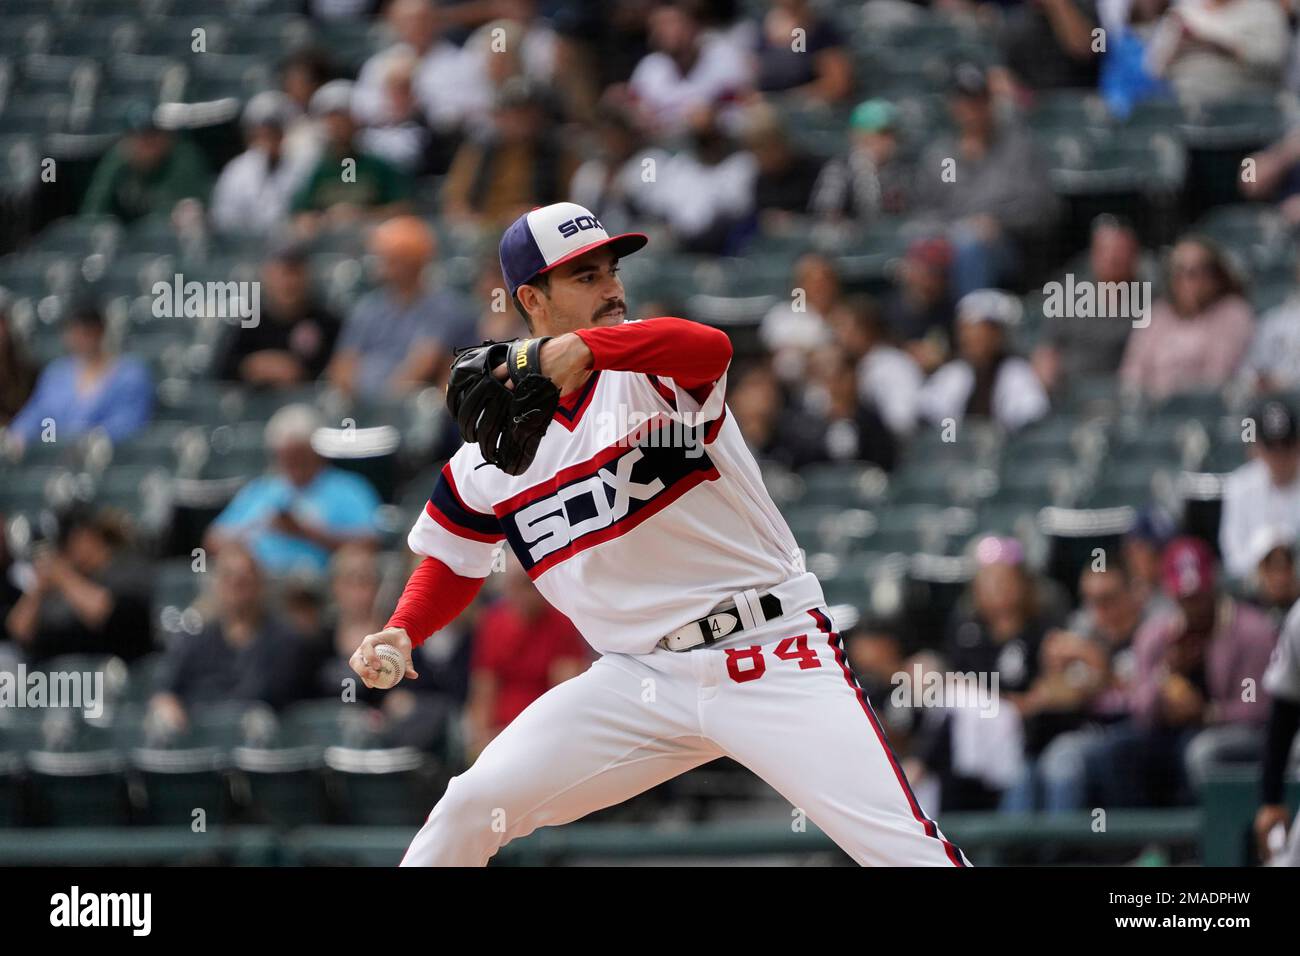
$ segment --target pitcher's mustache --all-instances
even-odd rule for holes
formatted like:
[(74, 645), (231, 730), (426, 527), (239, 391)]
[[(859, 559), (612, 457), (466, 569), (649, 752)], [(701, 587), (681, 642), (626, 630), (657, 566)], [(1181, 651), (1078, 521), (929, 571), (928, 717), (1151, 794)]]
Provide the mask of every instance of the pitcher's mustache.
[(606, 314), (620, 309), (626, 312), (626, 307), (623, 300), (617, 300), (604, 307), (596, 313), (595, 318), (599, 318)]

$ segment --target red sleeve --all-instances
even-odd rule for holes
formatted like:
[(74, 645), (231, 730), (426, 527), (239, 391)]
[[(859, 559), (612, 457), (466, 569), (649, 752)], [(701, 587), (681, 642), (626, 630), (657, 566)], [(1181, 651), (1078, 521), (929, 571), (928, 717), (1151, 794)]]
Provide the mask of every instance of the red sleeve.
[(671, 378), (682, 388), (688, 390), (713, 383), (723, 375), (734, 353), (729, 337), (719, 329), (677, 317), (660, 317), (612, 326), (581, 329), (576, 331), (593, 354), (593, 369), (638, 372)]
[(396, 607), (386, 626), (404, 628), (415, 646), (420, 645), (433, 633), (450, 623), (469, 605), (483, 584), (484, 579), (465, 577), (456, 574), (446, 565), (433, 557), (426, 557), (410, 576)]

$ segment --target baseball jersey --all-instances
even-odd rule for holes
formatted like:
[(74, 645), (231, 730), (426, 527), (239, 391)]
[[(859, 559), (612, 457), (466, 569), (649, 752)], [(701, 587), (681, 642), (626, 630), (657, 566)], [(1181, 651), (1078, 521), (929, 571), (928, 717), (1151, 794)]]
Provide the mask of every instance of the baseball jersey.
[(1296, 603), (1287, 615), (1262, 680), (1263, 687), (1270, 695), (1295, 703), (1300, 703), (1300, 602)]
[(547, 601), (567, 616), (598, 652), (649, 653), (665, 634), (705, 615), (741, 590), (766, 590), (806, 574), (794, 537), (764, 487), (758, 468), (724, 402), (726, 372), (713, 385), (687, 391), (672, 379), (635, 371), (594, 370), (581, 388), (565, 396), (525, 473), (512, 477), (485, 461), (477, 445), (465, 443), (443, 468), (427, 506), (407, 538), (413, 551), (438, 559), (458, 575), (481, 578), (490, 573), (497, 547), (507, 543)]

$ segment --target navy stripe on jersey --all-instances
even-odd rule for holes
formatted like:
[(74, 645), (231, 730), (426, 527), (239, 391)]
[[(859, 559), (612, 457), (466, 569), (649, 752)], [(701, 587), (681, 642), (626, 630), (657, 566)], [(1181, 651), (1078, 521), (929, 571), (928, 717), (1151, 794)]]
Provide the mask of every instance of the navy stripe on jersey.
[(426, 511), (436, 520), (443, 518), (438, 522), (454, 533), (480, 540), (500, 541), (504, 536), (501, 526), (496, 516), (471, 510), (459, 499), (449, 465), (444, 467), (436, 483)]

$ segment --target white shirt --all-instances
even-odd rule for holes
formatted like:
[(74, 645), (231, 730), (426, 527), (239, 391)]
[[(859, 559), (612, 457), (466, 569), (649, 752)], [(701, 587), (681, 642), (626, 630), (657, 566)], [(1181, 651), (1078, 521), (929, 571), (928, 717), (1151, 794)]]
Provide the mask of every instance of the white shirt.
[(1248, 354), (1248, 367), (1253, 373), (1268, 375), (1274, 388), (1288, 390), (1300, 386), (1300, 300), (1293, 298), (1268, 312), (1260, 322)]
[[(412, 551), (437, 558), (461, 576), (487, 577), (498, 545), (505, 540), (549, 603), (567, 616), (598, 652), (649, 653), (667, 633), (703, 616), (734, 595), (751, 588), (764, 591), (791, 580), (808, 581), (813, 603), (783, 610), (789, 615), (817, 606), (822, 597), (813, 577), (804, 570), (794, 537), (765, 489), (756, 463), (724, 403), (725, 373), (699, 401), (671, 380), (632, 372), (603, 370), (591, 375), (572, 412), (557, 411), (528, 470), (515, 478), (485, 462), (477, 445), (463, 445), (443, 470), (429, 503), (407, 538)], [(700, 442), (647, 440), (638, 445), (624, 440), (637, 429), (631, 415), (655, 416), (658, 425), (685, 413), (703, 436)]]
[(664, 52), (651, 52), (638, 63), (629, 80), (629, 88), (663, 134), (682, 133), (692, 110), (698, 107), (714, 105), (723, 99), (747, 89), (752, 84), (752, 69), (744, 54), (726, 39), (719, 37), (702, 38), (698, 57), (689, 71), (683, 74), (673, 59)]
[[(1040, 381), (1027, 360), (1013, 355), (1002, 362), (994, 385), (992, 407), (995, 420), (1008, 430), (1015, 430), (1046, 415), (1051, 405)], [(922, 417), (939, 425), (947, 418), (959, 422), (964, 418), (966, 405), (974, 385), (974, 371), (965, 360), (955, 360), (939, 368), (923, 386), (918, 397), (918, 409)]]
[(1220, 546), (1227, 575), (1236, 578), (1244, 577), (1252, 572), (1253, 536), (1261, 527), (1274, 526), (1300, 529), (1300, 478), (1285, 487), (1274, 486), (1264, 462), (1256, 459), (1238, 468), (1228, 476), (1224, 483), (1222, 514), (1220, 525)]
[(894, 433), (901, 435), (909, 434), (915, 426), (921, 389), (924, 381), (924, 376), (916, 362), (906, 353), (894, 346), (876, 345), (858, 362), (857, 375), (860, 396), (875, 407), (886, 424)]
[[(470, 75), (466, 68), (467, 58), (462, 49), (446, 41), (440, 41), (421, 57), (412, 79), (414, 96), (430, 125), (439, 130), (455, 129), (463, 120), (476, 93), (472, 88), (476, 75)], [(385, 77), (392, 62), (400, 56), (413, 56), (415, 51), (408, 44), (399, 43), (373, 55), (361, 66), (353, 93), (353, 115), (362, 125), (386, 125), (392, 121), (384, 86)]]
[(211, 205), (212, 219), (218, 231), (235, 234), (261, 235), (267, 233), (287, 219), (292, 198), (311, 170), (311, 157), (299, 153), (295, 156), (286, 154), (274, 170), (270, 169), (267, 155), (259, 149), (250, 149), (231, 160), (222, 171), (214, 187)]

